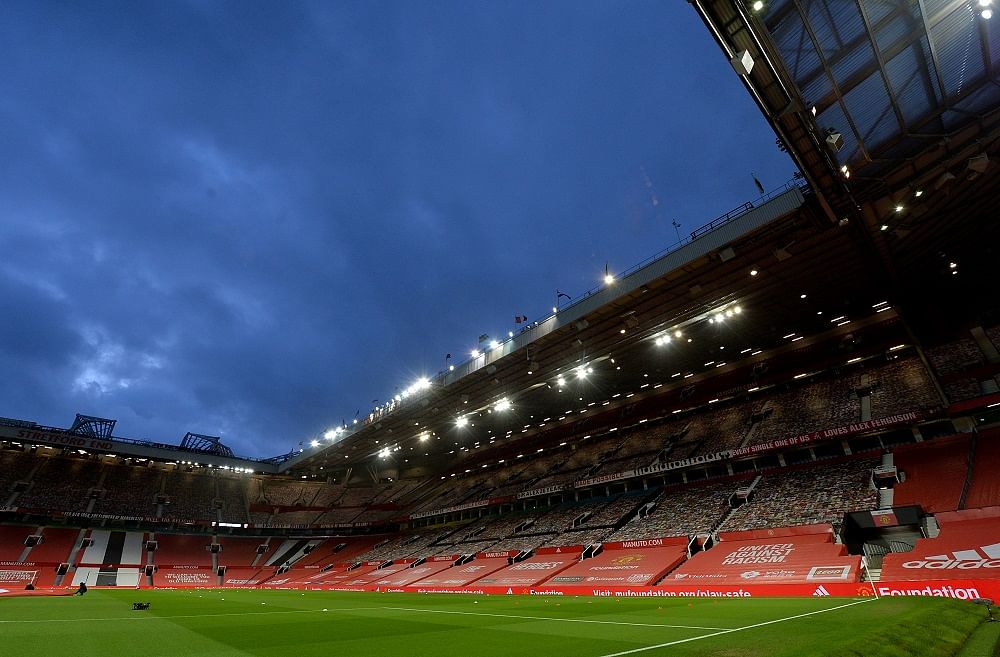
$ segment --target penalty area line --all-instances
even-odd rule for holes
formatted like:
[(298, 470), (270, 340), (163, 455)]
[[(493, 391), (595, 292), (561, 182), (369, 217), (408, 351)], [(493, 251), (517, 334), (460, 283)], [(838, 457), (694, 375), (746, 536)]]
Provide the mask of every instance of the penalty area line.
[(650, 623), (645, 623), (588, 619), (562, 618), (481, 612), (473, 612), (450, 610), (440, 610), (413, 608), (391, 607), (384, 607), (382, 609), (400, 611), (477, 616), (506, 618), (532, 620), (562, 622), (598, 624), (676, 629), (719, 630), (726, 630), (731, 631), (735, 628), (728, 628)]
[(694, 637), (683, 639), (602, 655), (599, 657), (619, 657), (686, 643), (765, 626), (797, 619), (813, 615), (834, 611), (845, 608), (874, 601), (874, 597), (825, 609), (795, 615), (736, 628), (722, 630)]

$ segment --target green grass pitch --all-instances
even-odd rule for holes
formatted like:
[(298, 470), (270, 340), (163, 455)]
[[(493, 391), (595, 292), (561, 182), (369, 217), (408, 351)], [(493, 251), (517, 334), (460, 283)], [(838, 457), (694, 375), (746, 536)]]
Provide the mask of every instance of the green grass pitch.
[[(923, 598), (860, 599), (840, 598), (791, 599), (615, 598), (528, 596), (439, 595), (347, 592), (232, 590), (93, 590), (85, 596), (0, 598), (0, 645), (4, 655), (41, 654), (47, 657), (186, 656), (329, 657), (333, 656), (436, 657), (528, 657), (718, 656), (723, 657), (821, 655), (879, 657), (956, 655), (985, 617), (985, 609), (966, 602)], [(149, 611), (131, 611), (132, 601), (151, 601)]]

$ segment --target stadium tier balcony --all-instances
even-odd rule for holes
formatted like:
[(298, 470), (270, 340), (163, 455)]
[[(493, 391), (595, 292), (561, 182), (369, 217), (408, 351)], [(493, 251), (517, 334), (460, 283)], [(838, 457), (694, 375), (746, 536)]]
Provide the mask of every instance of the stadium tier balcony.
[(443, 546), (437, 550), (439, 554), (456, 554), (469, 555), (485, 551), (491, 551), (493, 546), (497, 544), (498, 539), (486, 539), (481, 541), (462, 542), (453, 545)]
[(156, 508), (156, 497), (159, 492), (164, 474), (161, 470), (149, 467), (116, 465), (105, 465), (101, 486), (103, 493), (97, 498), (93, 509), (93, 513), (116, 514), (143, 517), (155, 516)]
[(755, 489), (751, 501), (735, 510), (722, 526), (719, 531), (733, 531), (824, 523), (839, 524), (845, 512), (877, 508), (878, 494), (871, 482), (871, 470), (881, 462), (877, 459), (863, 458), (841, 463), (815, 466), (786, 472), (776, 471), (765, 476)]
[[(963, 486), (966, 480), (971, 442), (971, 436), (963, 434), (952, 437), (940, 438), (930, 442), (898, 447), (893, 451), (893, 463), (902, 475), (903, 481), (894, 487), (894, 504), (898, 506), (917, 504), (928, 512), (944, 512), (956, 510), (960, 504)], [(994, 478), (996, 463), (987, 462)], [(978, 453), (975, 461), (978, 468), (980, 462)], [(993, 453), (991, 448), (987, 447), (986, 455)]]
[(534, 524), (539, 518), (540, 514), (526, 514), (519, 513), (515, 514), (508, 514), (495, 519), (487, 525), (484, 530), (478, 537), (485, 538), (504, 538), (514, 534), (516, 528), (526, 522), (531, 521), (531, 525), (524, 529), (524, 533), (535, 533)]
[(573, 469), (552, 474), (539, 479), (528, 484), (521, 484), (516, 487), (507, 488), (507, 494), (515, 494), (522, 491), (562, 485), (567, 485), (577, 480), (586, 478), (590, 469)]
[[(835, 426), (831, 408), (838, 408), (837, 415), (843, 417), (849, 414), (854, 422), (861, 419), (860, 404), (857, 400), (851, 401), (848, 392), (839, 400), (832, 395), (830, 382), (822, 381), (799, 386), (786, 391), (771, 395), (761, 404), (759, 411), (765, 415), (758, 428), (750, 444), (756, 444), (802, 434)], [(840, 386), (834, 386), (835, 391), (844, 392)], [(850, 411), (844, 411), (845, 404)]]
[(994, 429), (981, 432), (978, 436), (971, 484), (964, 501), (965, 508), (970, 509), (986, 507), (1000, 506), (1000, 479), (996, 472), (997, 466), (1000, 462), (1000, 430)]
[(528, 530), (532, 533), (559, 533), (568, 530), (575, 518), (597, 506), (600, 502), (589, 500), (582, 503), (574, 503), (558, 507), (537, 517)]
[(258, 558), (257, 550), (258, 546), (263, 543), (264, 539), (258, 538), (248, 538), (221, 536), (217, 539), (222, 548), (219, 553), (218, 560), (219, 565), (223, 565), (235, 567), (248, 567)]
[(238, 523), (245, 523), (249, 521), (247, 496), (249, 484), (249, 480), (242, 477), (234, 477), (220, 476), (217, 481), (218, 497), (220, 505), (219, 516), (223, 522)]
[(346, 509), (338, 508), (333, 508), (324, 512), (316, 518), (315, 523), (320, 526), (334, 526), (339, 524), (350, 523), (357, 519), (373, 522), (376, 512), (365, 512), (356, 508), (350, 508)]
[(398, 503), (414, 490), (423, 484), (424, 480), (398, 480), (386, 485), (380, 485), (368, 502), (370, 504), (377, 504)]
[(75, 511), (79, 512), (86, 511), (90, 501), (90, 493), (96, 486), (100, 478), (101, 466), (99, 462), (61, 457), (44, 457), (34, 474), (31, 487), (17, 498), (17, 506), (25, 508), (70, 512)]
[[(32, 548), (28, 555), (27, 561), (37, 563), (58, 563), (67, 562), (74, 544), (81, 530), (74, 528), (66, 528), (46, 527), (41, 531), (42, 542)], [(32, 534), (37, 533), (32, 530)]]
[[(984, 360), (982, 352), (971, 337), (966, 337), (950, 343), (926, 349), (925, 353), (933, 368), (942, 376), (959, 372), (965, 369), (982, 364)], [(996, 333), (1000, 327), (990, 330)]]
[(306, 511), (299, 511), (279, 512), (270, 518), (269, 523), (269, 527), (308, 527), (316, 525), (319, 518), (323, 512), (315, 510)]
[(896, 360), (875, 370), (871, 376), (879, 382), (872, 392), (872, 417), (876, 419), (915, 410), (923, 410), (937, 407), (941, 405), (940, 399), (925, 368), (917, 357), (909, 357)]
[(685, 489), (666, 491), (655, 501), (656, 506), (648, 516), (632, 520), (608, 537), (608, 541), (617, 541), (678, 536), (688, 536), (710, 532), (729, 510), (728, 499), (740, 484), (730, 481), (706, 485), (695, 485)]
[(581, 545), (586, 546), (599, 543), (604, 542), (613, 531), (613, 527), (597, 527), (599, 528), (582, 529), (567, 531), (549, 538), (537, 547), (554, 547), (574, 545)]
[(950, 402), (954, 403), (970, 399), (974, 399), (983, 395), (982, 387), (979, 381), (973, 377), (967, 377), (954, 380), (943, 383), (944, 391)]
[(592, 527), (614, 525), (621, 521), (625, 515), (635, 510), (641, 500), (641, 496), (630, 494), (615, 498), (602, 504), (595, 509), (592, 514), (583, 524), (583, 526)]
[(0, 507), (4, 504), (11, 495), (14, 484), (18, 481), (23, 480), (30, 471), (35, 457), (30, 454), (19, 451), (3, 450), (0, 453)]
[(434, 531), (403, 535), (395, 538), (383, 544), (374, 547), (358, 556), (357, 561), (395, 560), (417, 556), (426, 556), (436, 551), (431, 546), (440, 542), (455, 531), (453, 527)]
[(154, 563), (160, 566), (193, 566), (208, 567), (212, 566), (212, 556), (209, 550), (213, 538), (208, 535), (198, 535), (166, 534), (158, 533), (154, 536), (158, 544), (157, 549), (154, 553)]
[(715, 452), (736, 447), (742, 442), (750, 428), (753, 405), (748, 402), (727, 407), (709, 410), (708, 412), (689, 418), (682, 435), (680, 442), (687, 443), (704, 443), (703, 452)]
[(987, 337), (996, 349), (1000, 350), (1000, 326), (996, 326), (985, 329)]
[(12, 562), (17, 561), (26, 548), (25, 541), (29, 535), (35, 534), (37, 529), (36, 527), (4, 525), (0, 525), (0, 561), (7, 562)]
[(254, 499), (255, 503), (263, 503), (278, 506), (312, 506), (313, 502), (323, 487), (322, 485), (306, 483), (258, 479)]
[(218, 517), (213, 502), (217, 498), (215, 477), (210, 475), (190, 472), (175, 472), (167, 475), (164, 491), (168, 501), (164, 509), (164, 517), (180, 520), (214, 520)]
[(490, 551), (526, 551), (533, 550), (552, 541), (558, 535), (554, 534), (545, 534), (541, 535), (533, 535), (515, 536), (503, 539), (494, 544), (490, 547)]

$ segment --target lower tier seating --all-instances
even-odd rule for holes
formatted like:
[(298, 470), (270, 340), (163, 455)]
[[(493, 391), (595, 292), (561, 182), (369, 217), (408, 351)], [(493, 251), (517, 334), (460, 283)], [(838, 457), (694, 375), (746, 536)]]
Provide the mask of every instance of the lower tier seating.
[(986, 510), (963, 511), (950, 514), (939, 514), (937, 518), (940, 528), (940, 534), (934, 538), (919, 539), (911, 552), (895, 552), (885, 555), (881, 574), (881, 581), (909, 581), (920, 580), (1000, 578), (1000, 508), (993, 507)]
[(769, 583), (856, 582), (860, 579), (860, 556), (849, 556), (844, 546), (833, 543), (832, 526), (818, 524), (814, 534), (785, 534), (780, 530), (757, 532), (732, 532), (727, 540), (721, 541), (709, 550), (697, 553), (664, 580), (663, 585), (686, 584), (742, 585)]

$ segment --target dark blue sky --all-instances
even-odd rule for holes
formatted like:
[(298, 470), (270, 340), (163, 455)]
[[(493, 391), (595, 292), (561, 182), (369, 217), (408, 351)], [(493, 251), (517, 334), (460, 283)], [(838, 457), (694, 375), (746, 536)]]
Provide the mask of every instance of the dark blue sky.
[[(682, 0), (611, 2), (159, 2), (139, 3), (11, 2), (0, 5), (0, 248), (0, 414), (66, 427), (76, 411), (119, 419), (117, 435), (175, 442), (187, 431), (219, 435), (239, 453), (273, 456), (390, 396), (395, 388), (442, 369), (445, 352), (464, 360), (479, 334), (505, 335), (516, 313), (539, 319), (552, 307), (556, 287), (574, 296), (600, 282), (605, 262), (620, 271), (675, 242), (674, 216), (686, 233), (757, 194), (750, 171), (772, 189), (791, 177), (793, 166), (692, 8)], [(654, 209), (641, 175), (644, 167), (662, 204)]]

